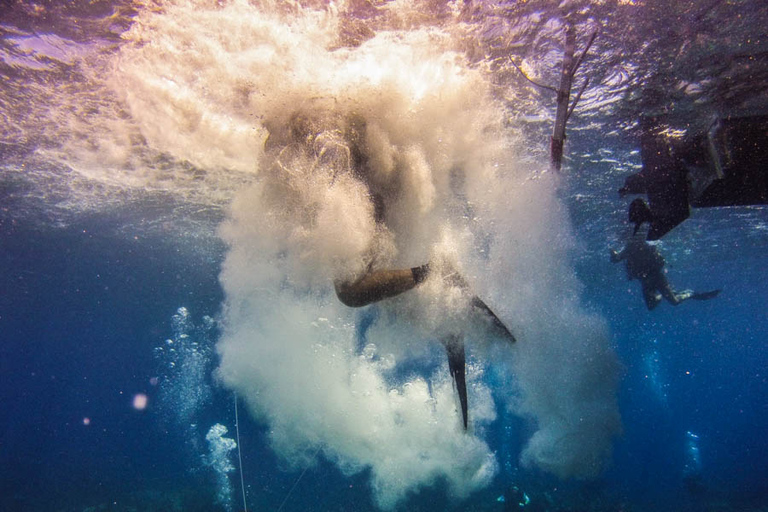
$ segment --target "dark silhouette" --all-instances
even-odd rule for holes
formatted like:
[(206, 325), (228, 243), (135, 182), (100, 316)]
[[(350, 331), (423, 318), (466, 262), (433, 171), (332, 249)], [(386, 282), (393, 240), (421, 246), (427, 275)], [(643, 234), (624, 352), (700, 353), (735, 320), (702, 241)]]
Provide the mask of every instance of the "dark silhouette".
[(665, 260), (656, 247), (645, 240), (645, 234), (639, 229), (642, 224), (649, 221), (650, 211), (642, 199), (636, 199), (629, 207), (629, 219), (635, 226), (633, 234), (624, 249), (619, 252), (611, 250), (611, 262), (615, 263), (625, 261), (627, 276), (630, 280), (636, 279), (640, 281), (645, 302), (648, 309), (652, 310), (660, 303), (663, 298), (673, 305), (677, 305), (688, 299), (701, 300), (706, 300), (714, 298), (720, 293), (720, 289), (706, 292), (696, 292), (689, 290), (676, 293), (668, 281), (664, 270)]
[(691, 209), (730, 206), (768, 204), (768, 173), (764, 172), (768, 164), (768, 115), (756, 116), (728, 116), (715, 119), (706, 129), (685, 129), (683, 137), (670, 137), (669, 132), (681, 126), (671, 126), (671, 120), (661, 116), (644, 116), (641, 120), (640, 146), (643, 166), (640, 172), (627, 177), (619, 192), (622, 197), (628, 194), (645, 194), (653, 214), (649, 222), (648, 240), (657, 240), (689, 217)]

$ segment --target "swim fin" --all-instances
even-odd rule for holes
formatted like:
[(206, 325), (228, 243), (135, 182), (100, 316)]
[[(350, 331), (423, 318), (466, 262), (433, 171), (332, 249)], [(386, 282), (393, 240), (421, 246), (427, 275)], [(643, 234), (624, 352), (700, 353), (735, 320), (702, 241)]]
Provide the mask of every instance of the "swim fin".
[(473, 296), (471, 300), (471, 305), (475, 308), (482, 312), (497, 332), (511, 343), (515, 343), (516, 339), (512, 333), (489, 307), (477, 296)]
[[(471, 299), (471, 304), (475, 309), (479, 310), (490, 323), (493, 329), (496, 330), (498, 335), (506, 339), (511, 343), (515, 343), (516, 339), (511, 332), (491, 309), (477, 295), (473, 295)], [(444, 278), (447, 283), (467, 291), (471, 288), (462, 275), (449, 265), (449, 271)]]
[(720, 289), (710, 291), (706, 292), (696, 292), (692, 294), (690, 298), (696, 300), (708, 300), (717, 297), (722, 290)]
[(462, 413), (463, 425), (465, 432), (468, 427), (468, 403), (466, 383), (465, 364), (465, 349), (462, 337), (452, 337), (451, 339), (443, 343), (447, 351), (450, 373), (454, 381), (459, 397)]

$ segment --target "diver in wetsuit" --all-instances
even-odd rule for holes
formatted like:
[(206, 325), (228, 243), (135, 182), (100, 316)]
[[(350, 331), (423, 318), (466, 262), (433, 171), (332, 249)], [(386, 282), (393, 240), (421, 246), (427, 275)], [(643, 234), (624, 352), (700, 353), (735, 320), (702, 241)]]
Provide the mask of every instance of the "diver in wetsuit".
[[(274, 172), (287, 172), (295, 175), (282, 163), (283, 157), (290, 159), (292, 155), (301, 155), (315, 162), (315, 168), (326, 168), (334, 180), (347, 173), (366, 185), (369, 198), (373, 205), (375, 223), (385, 231), (385, 200), (367, 176), (367, 158), (363, 149), (365, 124), (363, 120), (342, 118), (331, 109), (320, 112), (297, 112), (285, 123), (278, 123), (268, 126), (269, 136), (265, 142), (265, 151), (275, 158)], [(341, 302), (350, 307), (361, 307), (402, 294), (414, 288), (429, 278), (434, 267), (429, 264), (403, 269), (377, 269), (375, 248), (371, 248), (367, 270), (353, 278), (337, 279), (334, 283), (336, 294)], [(450, 373), (454, 381), (459, 398), (464, 430), (468, 428), (468, 404), (465, 373), (465, 350), (463, 336), (459, 333), (446, 336), (441, 341), (447, 352)], [(516, 339), (507, 328), (481, 299), (472, 295), (468, 304), (485, 320), (490, 331), (511, 343)], [(451, 269), (441, 269), (441, 277), (449, 284), (460, 288), (469, 294), (469, 286), (459, 274)]]
[(664, 270), (665, 260), (656, 247), (646, 242), (644, 233), (638, 231), (640, 226), (650, 220), (651, 214), (650, 210), (645, 202), (639, 198), (630, 203), (629, 214), (629, 221), (635, 224), (634, 232), (624, 249), (619, 252), (612, 250), (610, 258), (613, 263), (625, 261), (627, 275), (630, 280), (636, 279), (640, 281), (645, 302), (648, 309), (652, 310), (660, 303), (663, 298), (675, 306), (688, 299), (701, 300), (708, 300), (717, 296), (721, 290), (716, 290), (705, 292), (695, 292), (691, 290), (675, 292), (666, 277)]

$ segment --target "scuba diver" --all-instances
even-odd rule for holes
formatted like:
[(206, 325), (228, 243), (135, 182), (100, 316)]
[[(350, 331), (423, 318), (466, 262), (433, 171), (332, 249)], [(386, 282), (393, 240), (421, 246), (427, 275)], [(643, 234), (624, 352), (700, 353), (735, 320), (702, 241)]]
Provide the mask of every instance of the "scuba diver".
[(688, 299), (701, 300), (708, 300), (714, 298), (720, 293), (720, 289), (704, 292), (695, 292), (691, 290), (675, 292), (666, 277), (664, 269), (665, 260), (656, 247), (646, 242), (644, 234), (639, 232), (641, 226), (652, 219), (652, 214), (647, 204), (642, 199), (636, 198), (630, 205), (628, 214), (630, 222), (636, 225), (633, 234), (624, 249), (619, 252), (611, 250), (610, 260), (614, 263), (625, 261), (627, 275), (630, 280), (636, 279), (640, 281), (645, 302), (649, 311), (656, 308), (663, 298), (675, 306)]
[[(304, 155), (301, 159), (314, 161), (313, 169), (324, 169), (332, 175), (331, 182), (345, 175), (364, 184), (373, 208), (373, 215), (377, 234), (389, 233), (385, 223), (387, 190), (377, 190), (374, 180), (367, 176), (370, 172), (368, 158), (364, 151), (366, 126), (364, 119), (340, 117), (331, 108), (316, 112), (295, 112), (287, 123), (268, 126), (269, 135), (265, 143), (265, 151), (275, 155), (276, 171), (282, 172), (289, 167), (282, 162), (283, 156)], [(344, 305), (355, 308), (362, 307), (405, 293), (431, 277), (440, 278), (449, 286), (459, 287), (469, 298), (469, 306), (495, 335), (512, 343), (516, 341), (509, 329), (479, 297), (469, 293), (469, 285), (451, 265), (427, 264), (411, 268), (396, 269), (386, 268), (378, 261), (380, 241), (373, 240), (366, 256), (367, 264), (365, 271), (353, 276), (335, 279), (334, 286), (337, 297)], [(468, 405), (465, 370), (465, 352), (463, 334), (457, 333), (445, 336), (441, 341), (447, 352), (450, 373), (459, 397), (464, 431), (468, 429)], [(291, 175), (296, 173), (288, 169)]]

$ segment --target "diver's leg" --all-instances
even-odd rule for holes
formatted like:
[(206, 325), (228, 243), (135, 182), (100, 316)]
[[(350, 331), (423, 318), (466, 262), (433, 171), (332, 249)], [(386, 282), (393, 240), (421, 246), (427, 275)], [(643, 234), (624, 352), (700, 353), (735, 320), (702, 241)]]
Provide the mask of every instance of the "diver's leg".
[(643, 296), (648, 310), (652, 310), (657, 307), (661, 300), (661, 296), (653, 285), (647, 281), (643, 280), (641, 283)]
[(690, 298), (693, 292), (686, 290), (677, 294), (668, 281), (664, 272), (660, 270), (660, 271), (650, 274), (645, 281), (646, 281), (648, 286), (659, 292), (663, 298), (673, 305), (678, 305), (682, 302)]
[(679, 293), (674, 291), (669, 283), (665, 281), (664, 285), (660, 289), (662, 295), (670, 304), (674, 305), (678, 305), (684, 301), (689, 299), (693, 297), (694, 293), (690, 290), (685, 290)]
[(464, 430), (466, 431), (468, 427), (468, 404), (465, 369), (465, 348), (462, 336), (451, 336), (443, 342), (447, 352), (449, 364), (449, 370), (455, 384), (459, 398), (461, 409)]
[(668, 283), (666, 287), (662, 289), (662, 294), (672, 305), (677, 305), (686, 300), (692, 299), (693, 300), (709, 300), (716, 297), (720, 293), (720, 289), (704, 292), (695, 292), (691, 290), (685, 290), (678, 293), (673, 291), (671, 287)]
[(368, 273), (356, 281), (352, 282), (336, 282), (335, 287), (337, 295), (341, 302), (350, 307), (360, 307), (388, 298), (396, 296), (412, 289), (426, 278), (429, 271), (428, 265), (407, 269), (385, 270)]

